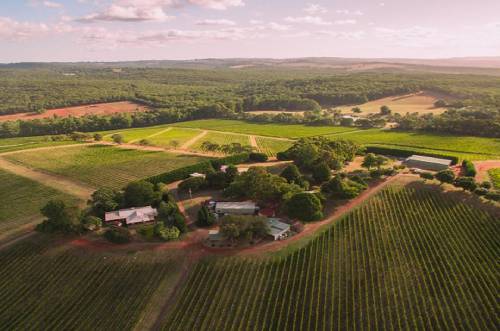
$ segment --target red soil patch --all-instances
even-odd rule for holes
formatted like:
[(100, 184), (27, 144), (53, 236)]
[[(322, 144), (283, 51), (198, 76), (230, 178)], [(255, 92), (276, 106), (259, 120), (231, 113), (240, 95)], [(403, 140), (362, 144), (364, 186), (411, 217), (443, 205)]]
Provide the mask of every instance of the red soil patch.
[(27, 120), (49, 118), (56, 116), (61, 117), (67, 117), (71, 116), (76, 117), (80, 117), (91, 114), (96, 115), (107, 115), (117, 113), (126, 113), (143, 112), (149, 110), (149, 108), (138, 104), (126, 101), (121, 102), (102, 103), (79, 106), (53, 109), (48, 110), (42, 114), (30, 113), (21, 113), (4, 115), (0, 115), (0, 122), (4, 121), (21, 120)]
[(500, 160), (488, 160), (486, 161), (477, 161), (473, 162), (476, 168), (477, 173), (476, 177), (476, 181), (480, 182), (489, 180), (488, 170), (496, 168), (500, 168)]

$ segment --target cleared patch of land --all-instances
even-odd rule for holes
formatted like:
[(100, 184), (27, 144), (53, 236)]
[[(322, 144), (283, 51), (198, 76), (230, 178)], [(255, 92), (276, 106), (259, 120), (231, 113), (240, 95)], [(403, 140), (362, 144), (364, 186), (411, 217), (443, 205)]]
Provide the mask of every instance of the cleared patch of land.
[(9, 160), (37, 170), (62, 176), (78, 182), (81, 182), (96, 188), (103, 187), (119, 188), (132, 181), (144, 178), (198, 162), (204, 159), (198, 156), (169, 154), (163, 151), (157, 152), (117, 148), (112, 146), (94, 145), (60, 149), (55, 149), (48, 153), (39, 153), (27, 151), (6, 156)]
[(0, 168), (0, 234), (5, 233), (41, 219), (40, 209), (51, 199), (60, 199), (71, 205), (77, 205), (81, 200), (67, 193), (64, 193), (48, 186), (43, 185), (35, 181), (4, 170)]
[(496, 294), (498, 273), (494, 267), (499, 255), (496, 238), (500, 235), (497, 217), (451, 198), (419, 184), (405, 187), (391, 187), (382, 191), (306, 244), (275, 257), (263, 258), (235, 258), (213, 259), (200, 263), (192, 271), (164, 322), (164, 330), (282, 330), (407, 329), (418, 330), (466, 328), (465, 329), (495, 329), (498, 323)]
[[(148, 312), (154, 309), (152, 299), (156, 291), (165, 290), (169, 283), (174, 283), (181, 270), (181, 259), (172, 253), (160, 252), (140, 252), (123, 254), (85, 250), (67, 247), (48, 238), (38, 236), (32, 240), (26, 240), (0, 251), (0, 259), (2, 266), (0, 284), (0, 297), (10, 304), (0, 306), (0, 330), (67, 330), (71, 329), (88, 330), (132, 330)], [(163, 293), (168, 296), (168, 291)]]
[(102, 103), (54, 109), (47, 110), (41, 114), (35, 113), (19, 113), (4, 115), (0, 115), (0, 122), (6, 121), (39, 119), (52, 117), (56, 116), (61, 117), (69, 117), (67, 116), (79, 117), (87, 115), (108, 115), (116, 113), (130, 113), (147, 111), (149, 108), (145, 106), (126, 101), (120, 102)]
[(380, 112), (380, 107), (384, 105), (388, 106), (394, 113), (406, 114), (407, 113), (415, 113), (424, 114), (428, 113), (439, 114), (447, 109), (443, 107), (435, 107), (433, 103), (444, 97), (436, 93), (430, 92), (420, 92), (417, 93), (399, 96), (393, 96), (370, 101), (364, 104), (338, 107), (344, 113), (352, 113), (351, 109), (354, 107), (358, 107), (363, 111), (360, 115)]

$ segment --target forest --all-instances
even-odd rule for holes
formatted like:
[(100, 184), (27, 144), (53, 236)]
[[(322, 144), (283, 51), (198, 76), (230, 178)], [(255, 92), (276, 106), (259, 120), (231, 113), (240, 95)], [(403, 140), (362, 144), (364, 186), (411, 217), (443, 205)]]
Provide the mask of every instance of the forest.
[[(262, 117), (255, 118), (245, 113), (255, 110), (280, 110), (317, 112), (322, 109), (343, 105), (357, 104), (383, 97), (428, 90), (447, 95), (449, 111), (439, 118), (415, 118), (407, 115), (399, 121), (401, 128), (477, 135), (494, 136), (498, 135), (498, 110), (500, 106), (500, 77), (475, 75), (395, 72), (381, 71), (348, 73), (331, 70), (303, 69), (203, 69), (125, 68), (50, 65), (16, 68), (8, 67), (0, 69), (0, 114), (27, 112), (43, 113), (47, 109), (100, 102), (127, 100), (151, 106), (154, 110), (141, 114), (102, 116), (88, 116), (81, 118), (53, 118), (29, 121), (5, 122), (0, 125), (0, 137), (27, 136), (138, 127), (204, 118), (235, 118), (262, 121)], [(285, 117), (272, 117), (270, 121), (320, 124), (335, 124), (313, 116)], [(469, 126), (472, 118), (475, 125)]]

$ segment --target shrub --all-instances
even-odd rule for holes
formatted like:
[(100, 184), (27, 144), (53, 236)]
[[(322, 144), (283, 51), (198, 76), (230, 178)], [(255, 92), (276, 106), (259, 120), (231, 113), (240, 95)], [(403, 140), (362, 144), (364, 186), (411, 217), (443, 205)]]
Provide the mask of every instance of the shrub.
[(321, 192), (331, 197), (342, 199), (351, 199), (357, 196), (364, 190), (367, 188), (367, 185), (348, 179), (343, 179), (339, 176), (336, 176), (329, 181), (325, 183), (321, 186)]
[(205, 178), (199, 177), (191, 177), (181, 182), (178, 186), (179, 193), (180, 192), (187, 192), (191, 191), (193, 193), (207, 187), (207, 181)]
[(113, 227), (109, 229), (104, 233), (104, 237), (109, 241), (118, 244), (123, 244), (127, 243), (131, 241), (131, 236), (129, 231), (127, 228), (117, 227)]
[(490, 191), (485, 195), (485, 199), (486, 198), (493, 201), (500, 201), (500, 192), (498, 191)]
[(255, 162), (265, 162), (268, 160), (268, 156), (264, 153), (261, 153), (253, 152), (249, 154), (249, 160)]
[(449, 170), (443, 170), (436, 173), (435, 178), (441, 182), (444, 183), (453, 183), (454, 179), (455, 181), (455, 176), (454, 172), (448, 169)]
[(92, 231), (98, 230), (102, 225), (102, 221), (101, 218), (94, 216), (86, 216), (82, 221), (82, 225), (85, 230)]
[(123, 136), (119, 134), (113, 134), (111, 137), (113, 141), (114, 142), (118, 144), (122, 144), (123, 142)]
[(137, 181), (129, 183), (125, 188), (124, 193), (124, 200), (126, 207), (140, 207), (154, 204), (156, 201), (161, 199), (161, 193), (156, 191), (154, 186), (152, 183), (145, 181)]
[(420, 177), (426, 180), (432, 180), (434, 179), (434, 175), (432, 173), (428, 172), (422, 172), (421, 174), (420, 172)]
[(446, 101), (445, 101), (441, 99), (438, 100), (434, 102), (434, 107), (439, 108), (446, 107), (447, 105)]
[(459, 177), (453, 182), (454, 186), (463, 188), (464, 190), (473, 191), (477, 188), (477, 185), (473, 177)]
[(492, 186), (491, 182), (487, 181), (484, 181), (479, 185), (483, 188), (488, 189), (488, 190), (492, 188)]
[(475, 194), (480, 196), (484, 196), (488, 194), (489, 192), (490, 191), (486, 188), (482, 187), (478, 188), (477, 187), (474, 191)]
[(288, 200), (286, 206), (288, 217), (296, 219), (306, 222), (317, 221), (324, 217), (322, 211), (323, 207), (320, 199), (314, 194), (308, 193), (302, 192), (304, 193), (298, 193), (292, 196), (290, 200)]
[(477, 173), (474, 165), (471, 161), (467, 160), (463, 160), (462, 165), (462, 167), (464, 171), (464, 175), (468, 177), (475, 177)]
[(318, 183), (322, 183), (331, 179), (331, 171), (330, 167), (325, 163), (327, 162), (321, 162), (313, 167), (312, 172), (313, 179)]
[(213, 225), (215, 222), (215, 217), (208, 209), (205, 205), (203, 205), (198, 212), (197, 217), (197, 225), (200, 227), (207, 227)]
[(277, 160), (282, 161), (286, 161), (290, 160), (289, 156), (288, 155), (285, 151), (281, 151), (276, 154)]
[(96, 132), (93, 136), (93, 139), (96, 141), (102, 141), (103, 137), (101, 134), (97, 133)]
[(144, 225), (138, 228), (137, 232), (144, 237), (150, 240), (154, 238), (155, 234), (155, 232), (154, 225), (148, 224), (150, 225)]
[(163, 223), (159, 223), (154, 226), (153, 231), (154, 229), (154, 235), (160, 239), (164, 240), (165, 241), (175, 240), (179, 238), (181, 232), (180, 231), (177, 227), (173, 226), (167, 227), (165, 227)]
[(141, 139), (139, 142), (140, 145), (144, 146), (148, 146), (152, 145), (151, 141), (147, 139)]

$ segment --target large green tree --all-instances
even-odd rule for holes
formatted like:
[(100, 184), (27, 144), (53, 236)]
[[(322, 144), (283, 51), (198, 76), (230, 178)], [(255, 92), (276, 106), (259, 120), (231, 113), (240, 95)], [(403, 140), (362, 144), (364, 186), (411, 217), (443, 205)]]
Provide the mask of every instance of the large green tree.
[(304, 193), (298, 193), (292, 196), (287, 202), (286, 207), (288, 216), (294, 219), (298, 219), (305, 222), (315, 221), (320, 220), (323, 216), (322, 210), (323, 208), (321, 201), (315, 194), (302, 192)]

